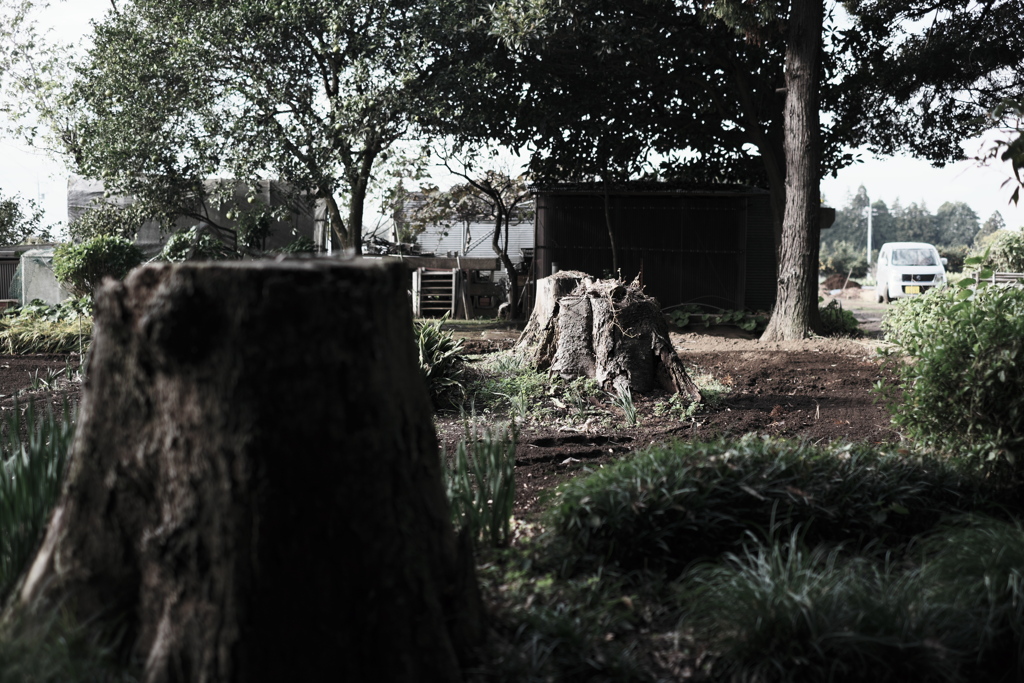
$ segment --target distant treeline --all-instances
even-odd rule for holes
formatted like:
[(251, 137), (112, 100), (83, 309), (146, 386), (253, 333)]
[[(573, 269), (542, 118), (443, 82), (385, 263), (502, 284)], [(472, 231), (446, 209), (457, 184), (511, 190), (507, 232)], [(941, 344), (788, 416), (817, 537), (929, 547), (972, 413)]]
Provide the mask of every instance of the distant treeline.
[[(935, 244), (941, 253), (950, 260), (949, 270), (958, 270), (966, 253), (986, 236), (1006, 226), (1000, 213), (996, 212), (982, 223), (974, 210), (965, 202), (945, 202), (933, 213), (923, 204), (912, 203), (903, 207), (897, 199), (890, 207), (883, 200), (872, 201), (872, 263), (877, 250), (886, 242), (911, 241)], [(821, 232), (821, 267), (823, 272), (841, 272), (845, 274), (852, 268), (854, 277), (863, 277), (866, 272), (867, 224), (868, 196), (862, 185), (846, 207), (837, 209), (836, 220), (832, 227)]]

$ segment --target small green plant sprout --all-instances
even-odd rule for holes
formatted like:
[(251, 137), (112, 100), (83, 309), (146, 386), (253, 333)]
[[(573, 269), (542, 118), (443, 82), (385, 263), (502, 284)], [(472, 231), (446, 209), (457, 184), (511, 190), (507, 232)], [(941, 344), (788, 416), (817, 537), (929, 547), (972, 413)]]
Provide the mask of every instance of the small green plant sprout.
[(657, 401), (653, 407), (653, 412), (655, 416), (661, 417), (666, 416), (682, 421), (692, 416), (696, 411), (700, 404), (689, 400), (678, 393), (674, 393), (667, 398)]
[(628, 427), (635, 427), (638, 423), (638, 412), (633, 400), (632, 394), (628, 385), (624, 383), (618, 386), (615, 394), (610, 394), (613, 405), (620, 409), (623, 413), (624, 419)]
[(459, 443), (451, 459), (442, 451), (445, 467), (446, 494), (450, 504), (453, 526), (466, 529), (476, 543), (492, 547), (506, 547), (511, 539), (511, 521), (515, 495), (514, 465), (518, 433), (514, 424), (505, 429), (492, 430), (486, 427), (481, 431), (467, 422), (465, 436)]

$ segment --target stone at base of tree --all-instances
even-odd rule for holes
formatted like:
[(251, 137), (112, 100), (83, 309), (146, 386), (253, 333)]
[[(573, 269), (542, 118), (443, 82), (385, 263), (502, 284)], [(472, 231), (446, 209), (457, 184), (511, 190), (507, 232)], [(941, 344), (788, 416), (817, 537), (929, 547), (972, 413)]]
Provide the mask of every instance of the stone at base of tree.
[(458, 681), (461, 657), (472, 648), (482, 625), (469, 539), (457, 539), (450, 524), (430, 406), (411, 337), (411, 316), (402, 267), (328, 261), (279, 262), (150, 265), (137, 270), (123, 283), (108, 282), (97, 291), (95, 329), (67, 483), (40, 549), (6, 617), (57, 604), (81, 620), (112, 618), (124, 632), (124, 648), (142, 667), (146, 683), (218, 681), (352, 680)]
[(628, 285), (618, 280), (596, 280), (582, 273), (561, 272), (538, 282), (537, 307), (519, 343), (522, 352), (540, 369), (548, 362), (551, 370), (567, 378), (586, 377), (594, 379), (607, 391), (647, 392), (657, 387), (688, 396), (692, 401), (700, 401), (701, 395), (672, 346), (665, 321), (657, 300), (644, 294), (637, 282)]

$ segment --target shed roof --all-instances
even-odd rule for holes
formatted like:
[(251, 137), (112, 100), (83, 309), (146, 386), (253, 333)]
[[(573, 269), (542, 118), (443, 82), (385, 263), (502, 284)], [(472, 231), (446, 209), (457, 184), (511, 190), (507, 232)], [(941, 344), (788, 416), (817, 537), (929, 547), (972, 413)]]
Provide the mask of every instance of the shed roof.
[[(768, 194), (767, 190), (747, 185), (720, 183), (699, 183), (676, 181), (635, 180), (608, 184), (608, 194), (653, 195), (744, 196)], [(586, 195), (603, 194), (606, 186), (601, 182), (552, 182), (532, 184), (529, 188), (532, 194), (575, 194)]]

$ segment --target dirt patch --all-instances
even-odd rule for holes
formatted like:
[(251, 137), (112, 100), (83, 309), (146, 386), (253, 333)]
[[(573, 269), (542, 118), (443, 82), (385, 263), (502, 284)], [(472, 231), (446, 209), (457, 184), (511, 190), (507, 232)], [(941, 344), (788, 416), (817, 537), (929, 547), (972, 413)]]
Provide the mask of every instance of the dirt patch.
[[(672, 343), (692, 375), (708, 374), (727, 388), (718, 403), (684, 419), (679, 412), (662, 414), (671, 395), (661, 391), (634, 397), (640, 424), (629, 428), (622, 412), (605, 399), (589, 419), (575, 421), (551, 399), (544, 402), (548, 418), (522, 422), (516, 457), (517, 494), (515, 512), (518, 519), (535, 520), (556, 485), (622, 458), (625, 454), (649, 445), (680, 439), (705, 441), (725, 436), (738, 436), (748, 433), (807, 440), (815, 443), (844, 442), (895, 443), (901, 439), (891, 426), (888, 410), (876, 401), (872, 388), (879, 379), (889, 378), (877, 354), (878, 340), (818, 338), (794, 342), (762, 343), (736, 328), (729, 327), (671, 334)], [(448, 415), (437, 417), (438, 437), (450, 452), (465, 433), (459, 417)], [(495, 423), (506, 418), (494, 416)]]
[(71, 380), (80, 366), (78, 355), (50, 354), (34, 354), (19, 356), (0, 356), (0, 410), (10, 410), (15, 403), (23, 405), (30, 401), (50, 402), (58, 407), (63, 399), (76, 400), (80, 392), (80, 383)]

